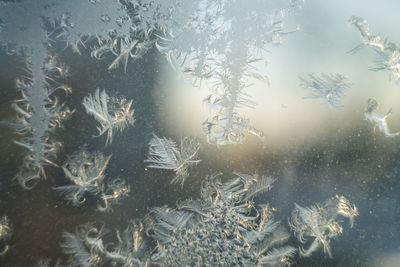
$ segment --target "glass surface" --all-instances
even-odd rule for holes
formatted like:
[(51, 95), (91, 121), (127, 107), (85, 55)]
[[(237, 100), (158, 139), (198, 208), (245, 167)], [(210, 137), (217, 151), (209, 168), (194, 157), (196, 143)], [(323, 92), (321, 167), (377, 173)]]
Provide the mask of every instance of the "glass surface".
[(162, 0), (58, 0), (18, 1), (0, 0), (0, 266), (137, 266), (345, 266), (400, 266), (400, 205), (399, 154), (400, 142), (400, 37), (398, 31), (400, 5), (398, 1), (326, 1)]

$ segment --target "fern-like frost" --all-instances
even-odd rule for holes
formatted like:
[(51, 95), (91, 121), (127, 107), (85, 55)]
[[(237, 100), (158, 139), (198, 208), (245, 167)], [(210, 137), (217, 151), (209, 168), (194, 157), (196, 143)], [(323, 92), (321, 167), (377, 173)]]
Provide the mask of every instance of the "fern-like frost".
[(180, 148), (178, 148), (175, 142), (170, 139), (165, 138), (160, 138), (153, 133), (153, 137), (149, 143), (149, 148), (148, 157), (145, 161), (148, 168), (154, 168), (171, 170), (175, 171), (176, 176), (174, 178), (170, 183), (179, 183), (182, 187), (189, 174), (189, 169), (201, 162), (198, 159), (198, 152), (200, 148), (200, 144), (197, 139), (190, 137), (182, 137)]
[(104, 90), (100, 92), (98, 88), (94, 95), (90, 95), (84, 98), (83, 104), (88, 114), (93, 115), (95, 120), (101, 125), (97, 128), (100, 136), (107, 132), (106, 146), (112, 143), (113, 135), (114, 131), (118, 131), (121, 132), (127, 127), (134, 124), (134, 117), (133, 119), (134, 110), (131, 110), (132, 100), (128, 102), (125, 98), (110, 98)]
[(338, 74), (326, 74), (322, 73), (320, 78), (312, 74), (309, 75), (309, 80), (300, 77), (302, 87), (310, 91), (310, 95), (303, 98), (307, 99), (311, 99), (318, 98), (323, 99), (328, 106), (335, 109), (340, 109), (344, 107), (340, 103), (342, 97), (343, 97), (345, 90), (351, 86), (347, 79), (344, 75)]
[(303, 246), (300, 249), (300, 255), (303, 257), (308, 257), (322, 246), (325, 254), (331, 258), (333, 257), (329, 241), (343, 233), (343, 227), (339, 224), (338, 215), (349, 218), (351, 227), (353, 226), (355, 217), (358, 216), (358, 210), (356, 206), (351, 204), (344, 196), (336, 196), (335, 198), (329, 199), (322, 205), (318, 204), (311, 207), (302, 207), (296, 204), (289, 224), (295, 235)]

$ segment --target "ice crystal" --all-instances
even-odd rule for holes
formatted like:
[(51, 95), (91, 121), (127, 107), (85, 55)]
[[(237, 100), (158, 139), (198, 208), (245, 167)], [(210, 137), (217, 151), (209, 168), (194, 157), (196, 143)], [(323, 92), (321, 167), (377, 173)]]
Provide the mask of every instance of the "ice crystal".
[(182, 137), (179, 150), (175, 142), (170, 139), (165, 138), (160, 138), (153, 133), (153, 137), (149, 143), (150, 148), (149, 149), (148, 157), (145, 161), (148, 168), (166, 169), (175, 171), (176, 176), (172, 179), (171, 183), (179, 183), (182, 187), (189, 174), (189, 169), (201, 162), (198, 159), (198, 152), (200, 148), (200, 144), (197, 139), (190, 137)]
[(66, 232), (63, 233), (64, 242), (61, 245), (63, 249), (64, 253), (72, 255), (73, 259), (80, 266), (86, 266), (90, 267), (99, 266), (119, 266), (123, 267), (148, 266), (148, 257), (147, 246), (143, 237), (143, 232), (144, 228), (142, 222), (131, 222), (129, 226), (121, 233), (118, 229), (116, 232), (116, 238), (117, 242), (107, 242), (106, 238), (110, 236), (107, 231), (103, 228), (98, 229), (92, 225), (88, 224), (80, 226), (74, 234)]
[(374, 128), (374, 132), (375, 131), (377, 127), (386, 137), (392, 137), (399, 136), (400, 132), (396, 132), (392, 133), (389, 128), (387, 121), (388, 117), (392, 114), (392, 109), (388, 109), (390, 110), (385, 114), (380, 113), (376, 111), (377, 108), (379, 104), (378, 103), (375, 99), (368, 99), (367, 103), (367, 107), (364, 113), (364, 115), (365, 119), (370, 121), (375, 124)]
[(386, 39), (383, 39), (378, 35), (373, 34), (370, 30), (367, 21), (364, 19), (356, 16), (352, 16), (348, 21), (355, 26), (359, 31), (362, 37), (363, 43), (350, 51), (350, 53), (354, 53), (364, 46), (369, 46), (375, 49), (377, 53), (378, 58), (376, 61), (376, 66), (370, 69), (374, 71), (379, 71), (384, 70), (389, 71), (391, 77), (394, 81), (399, 82), (400, 80), (400, 47), (394, 43), (390, 42)]
[(104, 203), (104, 205), (102, 206), (98, 206), (98, 210), (103, 211), (111, 211), (113, 206), (118, 204), (120, 200), (128, 195), (130, 191), (130, 189), (129, 185), (126, 185), (125, 181), (124, 181), (120, 179), (113, 179), (107, 184), (106, 188), (102, 188), (103, 193), (101, 194), (101, 198)]
[[(115, 67), (121, 58), (125, 58), (126, 53), (126, 48), (122, 49), (122, 44), (127, 41), (132, 42), (131, 36), (133, 36), (132, 22), (127, 10), (126, 1), (112, 0), (72, 0), (68, 1), (48, 0), (42, 1), (34, 1), (6, 2), (0, 11), (0, 42), (4, 40), (21, 48), (36, 49), (37, 44), (57, 41), (63, 41), (77, 53), (81, 53), (81, 49), (91, 46), (91, 50), (95, 53), (100, 50), (103, 52), (111, 52), (117, 57), (113, 64)], [(49, 25), (48, 32), (42, 26), (45, 21)], [(91, 42), (95, 39), (95, 45)]]
[(269, 191), (272, 187), (272, 185), (275, 181), (275, 179), (271, 177), (262, 175), (261, 177), (257, 174), (251, 175), (242, 173), (235, 171), (234, 170), (233, 174), (240, 178), (243, 183), (244, 190), (246, 194), (245, 200), (251, 199), (256, 196), (265, 192)]
[[(153, 208), (150, 215), (155, 219), (149, 231), (157, 241), (157, 247), (151, 258), (153, 264), (165, 266), (205, 266), (218, 264), (222, 266), (260, 266), (268, 264), (287, 264), (296, 251), (292, 246), (281, 246), (289, 237), (286, 231), (276, 222), (272, 218), (272, 209), (267, 205), (257, 207), (248, 199), (254, 195), (252, 191), (245, 188), (251, 188), (250, 183), (257, 182), (256, 176), (237, 176), (225, 183), (221, 183), (218, 178), (219, 174), (213, 174), (205, 180), (201, 190), (201, 198), (197, 200), (187, 200), (180, 203), (176, 209), (165, 207)], [(267, 183), (265, 189), (269, 188), (271, 184)], [(259, 192), (265, 191), (260, 189)]]
[(360, 33), (363, 43), (350, 50), (349, 53), (354, 53), (364, 46), (369, 46), (374, 47), (380, 50), (384, 50), (385, 48), (385, 41), (378, 35), (373, 34), (370, 30), (368, 24), (366, 20), (357, 16), (354, 15), (349, 19), (349, 23), (353, 25), (357, 28)]
[(320, 98), (324, 100), (328, 106), (335, 109), (340, 109), (344, 107), (340, 103), (340, 101), (343, 96), (345, 90), (351, 86), (347, 79), (344, 75), (338, 74), (326, 74), (322, 73), (320, 78), (313, 74), (309, 74), (309, 80), (300, 77), (302, 87), (310, 91), (310, 95), (303, 98), (308, 99)]
[(66, 200), (74, 206), (79, 206), (86, 201), (85, 194), (99, 195), (104, 202), (104, 206), (99, 205), (98, 208), (101, 211), (111, 211), (111, 206), (117, 204), (119, 200), (127, 195), (130, 191), (129, 186), (126, 185), (125, 182), (119, 179), (113, 179), (106, 183), (104, 182), (105, 178), (105, 171), (112, 155), (106, 156), (100, 152), (90, 153), (85, 149), (83, 149), (71, 155), (62, 167), (65, 176), (74, 184), (55, 187), (54, 189), (62, 195), (65, 195)]
[(122, 66), (125, 73), (127, 70), (127, 66), (130, 58), (132, 63), (133, 62), (138, 59), (142, 58), (153, 46), (155, 42), (155, 40), (145, 38), (140, 36), (143, 34), (139, 32), (135, 32), (131, 34), (135, 39), (128, 36), (118, 38), (111, 35), (112, 37), (105, 40), (100, 40), (98, 45), (97, 45), (92, 48), (91, 56), (96, 59), (103, 59), (105, 55), (110, 54), (114, 55), (115, 58), (108, 68), (110, 70), (115, 69)]
[(86, 150), (82, 150), (71, 155), (62, 167), (65, 175), (73, 183), (72, 185), (68, 185), (56, 187), (54, 189), (64, 195), (65, 195), (68, 202), (75, 206), (79, 206), (86, 200), (84, 196), (85, 192), (96, 194), (101, 191), (101, 186), (105, 177), (104, 173), (111, 157), (111, 155), (106, 157), (102, 152), (90, 153)]
[(54, 137), (55, 129), (62, 126), (62, 122), (69, 117), (72, 111), (65, 107), (54, 94), (56, 90), (60, 89), (68, 93), (72, 92), (69, 87), (56, 82), (65, 75), (66, 69), (57, 65), (55, 59), (48, 52), (48, 34), (44, 25), (47, 17), (48, 7), (52, 6), (52, 1), (38, 1), (6, 2), (0, 1), (4, 4), (0, 10), (0, 44), (6, 46), (9, 52), (16, 52), (25, 57), (27, 62), (26, 74), (17, 81), (17, 88), (21, 95), (21, 99), (16, 100), (13, 106), (18, 115), (15, 123), (9, 123), (22, 138), (15, 142), (28, 150), (21, 167), (15, 177), (24, 189), (32, 188), (32, 181), (45, 177), (44, 165), (56, 165), (53, 161), (61, 145)]
[(351, 227), (353, 226), (355, 217), (358, 216), (358, 210), (356, 206), (351, 204), (344, 196), (336, 196), (335, 198), (329, 199), (322, 205), (318, 204), (308, 208), (302, 207), (296, 204), (289, 224), (295, 235), (303, 245), (300, 249), (300, 255), (304, 257), (308, 257), (322, 246), (325, 254), (326, 254), (331, 258), (333, 257), (329, 243), (332, 238), (335, 238), (343, 233), (343, 227), (339, 224), (338, 215), (339, 215), (349, 218)]
[(386, 53), (388, 52), (377, 51), (378, 57), (378, 58), (375, 63), (377, 65), (374, 67), (370, 70), (377, 71), (385, 70), (390, 72), (390, 78), (399, 83), (400, 79), (400, 49), (397, 49), (392, 52)]
[(131, 110), (132, 100), (128, 101), (124, 98), (110, 98), (104, 90), (100, 92), (98, 88), (94, 95), (90, 95), (84, 98), (83, 104), (85, 108), (87, 113), (93, 116), (101, 125), (97, 128), (99, 132), (99, 136), (107, 132), (106, 146), (112, 143), (113, 136), (114, 131), (119, 131), (121, 132), (127, 127), (134, 124), (134, 117), (133, 119), (134, 110)]
[(0, 256), (4, 256), (9, 250), (10, 248), (7, 242), (11, 237), (13, 232), (13, 229), (10, 221), (7, 216), (3, 216), (0, 220)]
[(64, 120), (68, 119), (73, 112), (68, 108), (63, 105), (55, 95), (55, 91), (63, 90), (67, 96), (71, 91), (69, 87), (56, 82), (59, 77), (65, 75), (65, 69), (55, 65), (53, 57), (48, 57), (45, 50), (37, 51), (28, 58), (27, 73), (25, 77), (17, 81), (17, 88), (20, 92), (21, 98), (15, 101), (12, 105), (17, 114), (16, 122), (10, 124), (22, 138), (14, 142), (28, 150), (21, 168), (15, 177), (24, 189), (30, 189), (33, 185), (31, 181), (41, 178), (46, 178), (44, 166), (49, 165), (57, 166), (53, 161), (62, 144), (54, 138), (56, 129), (61, 127)]

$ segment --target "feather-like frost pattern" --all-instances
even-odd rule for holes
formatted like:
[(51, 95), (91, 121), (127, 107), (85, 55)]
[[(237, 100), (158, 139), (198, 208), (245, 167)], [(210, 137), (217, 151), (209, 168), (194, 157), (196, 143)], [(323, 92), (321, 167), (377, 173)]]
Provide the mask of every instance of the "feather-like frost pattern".
[(84, 98), (83, 104), (88, 114), (93, 115), (95, 120), (101, 125), (97, 128), (100, 136), (106, 132), (107, 134), (106, 145), (110, 145), (113, 139), (113, 134), (115, 130), (121, 132), (127, 127), (134, 124), (134, 117), (133, 119), (134, 110), (131, 110), (132, 100), (128, 101), (123, 98), (110, 98), (107, 94), (105, 90), (100, 91), (98, 88), (93, 95), (90, 95)]
[(62, 236), (64, 240), (61, 244), (64, 253), (73, 255), (73, 256), (77, 263), (81, 266), (89, 266), (89, 264), (91, 260), (91, 255), (89, 251), (87, 249), (82, 241), (78, 239), (75, 235), (68, 232), (63, 232)]
[(153, 133), (153, 137), (149, 143), (149, 147), (148, 158), (144, 161), (147, 163), (147, 167), (151, 168), (168, 169), (172, 170), (176, 168), (178, 159), (176, 155), (179, 151), (176, 143), (172, 140), (165, 137), (160, 138)]
[(277, 262), (281, 262), (282, 257), (283, 258), (291, 258), (295, 256), (297, 249), (294, 248), (290, 246), (283, 246), (285, 247), (278, 248), (274, 248), (269, 252), (268, 252), (266, 256), (262, 257), (259, 261), (259, 266), (263, 266), (264, 264), (268, 265), (269, 264), (276, 264)]
[(154, 168), (171, 170), (175, 171), (176, 174), (171, 183), (179, 183), (182, 187), (189, 174), (189, 169), (201, 162), (198, 158), (198, 152), (200, 148), (200, 143), (196, 138), (190, 137), (182, 137), (181, 140), (180, 149), (174, 141), (165, 137), (160, 138), (153, 133), (153, 137), (149, 143), (149, 148), (148, 157), (145, 161), (148, 168)]
[(53, 166), (58, 167), (54, 160), (63, 144), (55, 138), (55, 130), (62, 127), (62, 123), (69, 118), (73, 112), (64, 105), (59, 99), (59, 95), (56, 96), (55, 91), (62, 91), (67, 95), (71, 92), (70, 88), (58, 82), (62, 75), (65, 69), (56, 65), (55, 58), (47, 55), (45, 47), (37, 47), (36, 52), (28, 58), (27, 70), (27, 75), (17, 81), (17, 87), (22, 97), (11, 104), (17, 115), (14, 123), (7, 124), (13, 128), (22, 137), (14, 142), (18, 145), (26, 149), (27, 153), (20, 169), (15, 178), (24, 189), (31, 189), (35, 180), (46, 177), (44, 166)]
[(340, 109), (344, 107), (340, 102), (344, 95), (345, 90), (351, 86), (347, 79), (344, 75), (338, 74), (326, 74), (322, 73), (320, 77), (310, 74), (309, 79), (305, 79), (300, 77), (301, 85), (304, 88), (310, 91), (310, 95), (303, 98), (318, 98), (323, 99), (328, 106), (335, 109)]
[(142, 222), (138, 221), (132, 221), (124, 231), (116, 230), (115, 235), (116, 242), (109, 242), (108, 240), (110, 233), (103, 228), (98, 228), (89, 224), (79, 226), (74, 234), (66, 232), (63, 233), (64, 242), (61, 245), (64, 253), (72, 255), (78, 266), (121, 266), (125, 267), (132, 266), (148, 266), (149, 261), (147, 247), (144, 237), (144, 227)]
[(358, 211), (355, 205), (351, 205), (349, 201), (344, 196), (337, 196), (334, 198), (329, 199), (322, 205), (318, 204), (311, 207), (303, 207), (297, 204), (296, 204), (289, 224), (295, 235), (302, 244), (300, 248), (300, 256), (307, 257), (322, 247), (324, 252), (329, 258), (333, 257), (332, 251), (329, 243), (331, 239), (335, 238), (343, 233), (343, 227), (339, 224), (338, 215), (339, 215), (349, 218), (351, 227), (354, 222), (354, 218), (358, 215)]
[[(232, 173), (239, 177), (237, 178), (239, 179), (228, 181), (226, 184), (230, 185), (234, 187), (236, 183), (237, 188), (241, 187), (242, 183), (244, 186), (244, 190), (246, 194), (246, 199), (250, 199), (268, 191), (272, 188), (272, 185), (275, 181), (275, 179), (269, 176), (262, 175), (262, 176), (258, 175), (257, 173), (253, 175), (246, 174), (236, 171)], [(233, 190), (231, 191), (235, 191), (237, 190)]]
[(85, 200), (84, 193), (89, 193), (95, 195), (100, 192), (105, 176), (105, 172), (111, 156), (104, 156), (102, 152), (90, 153), (84, 149), (71, 155), (62, 167), (65, 175), (73, 184), (56, 187), (53, 189), (57, 191), (62, 195), (65, 195), (68, 202), (75, 206), (81, 205)]
[(358, 51), (361, 47), (367, 46), (373, 48), (377, 53), (377, 60), (375, 60), (375, 66), (369, 69), (375, 71), (388, 71), (390, 74), (390, 78), (399, 83), (400, 81), (400, 47), (396, 44), (387, 40), (387, 38), (383, 38), (378, 34), (373, 34), (369, 28), (369, 26), (366, 20), (354, 15), (349, 19), (349, 23), (355, 26), (360, 33), (363, 43), (360, 45), (349, 51), (349, 53), (354, 53)]
[(260, 194), (264, 193), (268, 191), (272, 188), (272, 185), (275, 181), (275, 179), (271, 177), (267, 176), (263, 176), (259, 177), (258, 176), (257, 174), (257, 179), (247, 187), (246, 198), (250, 198), (250, 199)]
[(253, 230), (248, 232), (247, 235), (248, 242), (251, 244), (255, 244), (261, 241), (268, 235), (272, 233), (276, 230), (279, 225), (279, 223), (272, 220), (270, 220), (264, 225), (260, 226), (258, 230)]
[(86, 194), (95, 196), (99, 196), (103, 203), (102, 205), (98, 205), (98, 210), (103, 212), (112, 210), (112, 206), (118, 204), (120, 200), (127, 196), (130, 191), (130, 187), (122, 180), (118, 178), (110, 179), (106, 182), (105, 172), (112, 155), (106, 156), (100, 152), (89, 153), (86, 149), (81, 149), (68, 157), (67, 161), (63, 164), (62, 168), (67, 179), (68, 179), (73, 183), (52, 188), (63, 195), (68, 202), (75, 206), (81, 206), (86, 200)]

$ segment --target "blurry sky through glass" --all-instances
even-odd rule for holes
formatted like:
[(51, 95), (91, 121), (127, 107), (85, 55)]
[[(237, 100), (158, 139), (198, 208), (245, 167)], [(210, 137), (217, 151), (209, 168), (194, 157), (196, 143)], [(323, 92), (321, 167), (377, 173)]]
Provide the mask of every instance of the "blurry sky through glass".
[[(365, 47), (354, 54), (346, 53), (362, 42), (359, 33), (348, 21), (353, 14), (366, 19), (372, 32), (395, 43), (400, 43), (397, 26), (400, 21), (398, 15), (399, 3), (395, 1), (387, 1), (383, 3), (378, 1), (329, 1), (307, 0), (302, 8), (294, 14), (289, 16), (285, 24), (287, 31), (294, 30), (299, 26), (299, 30), (284, 37), (282, 45), (267, 48), (263, 55), (268, 61), (267, 67), (262, 63), (257, 65), (261, 73), (269, 77), (270, 85), (255, 80), (255, 85), (245, 90), (257, 103), (256, 109), (243, 109), (243, 114), (249, 118), (254, 126), (264, 131), (266, 138), (267, 146), (278, 147), (283, 144), (297, 145), (308, 138), (339, 134), (337, 130), (342, 128), (369, 127), (373, 131), (373, 124), (363, 119), (367, 99), (374, 98), (380, 103), (379, 112), (386, 113), (392, 106), (394, 115), (390, 117), (390, 124), (394, 132), (400, 130), (400, 110), (398, 103), (400, 96), (399, 85), (390, 80), (389, 73), (384, 71), (374, 72), (369, 70), (374, 64), (377, 53)], [(175, 132), (185, 132), (202, 136), (201, 124), (209, 115), (207, 107), (202, 105), (202, 99), (209, 94), (206, 83), (200, 88), (192, 87), (189, 82), (172, 74), (167, 65), (161, 80), (168, 80), (168, 90), (172, 93), (168, 97), (168, 121)], [(341, 103), (345, 106), (342, 110), (330, 109), (321, 99), (302, 99), (309, 93), (300, 86), (299, 76), (305, 77), (312, 73), (318, 75), (322, 73), (345, 74), (352, 85), (345, 93)]]

